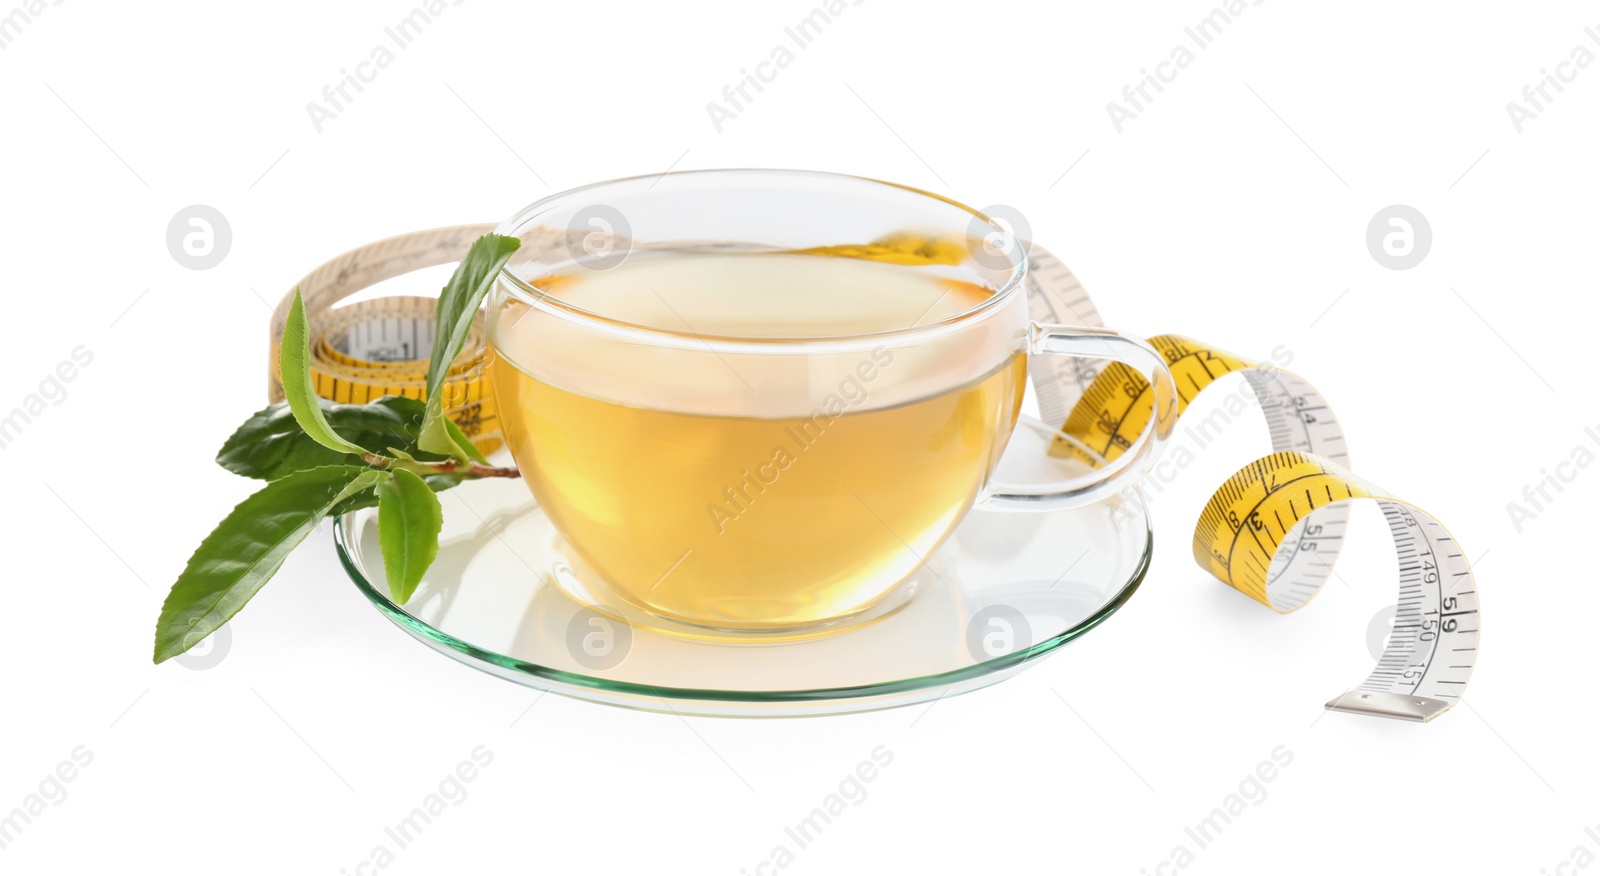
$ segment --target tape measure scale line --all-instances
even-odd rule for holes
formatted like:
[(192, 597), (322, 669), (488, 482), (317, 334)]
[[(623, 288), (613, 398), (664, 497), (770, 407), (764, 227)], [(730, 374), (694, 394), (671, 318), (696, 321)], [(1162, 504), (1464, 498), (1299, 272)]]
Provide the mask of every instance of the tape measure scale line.
[[(1345, 536), (1348, 503), (1360, 500), (1378, 501), (1394, 539), (1400, 570), (1399, 598), (1395, 622), (1383, 655), (1366, 682), (1326, 704), (1328, 709), (1428, 722), (1458, 702), (1476, 662), (1479, 611), (1474, 575), (1460, 550), (1439, 520), (1350, 472), (1345, 438), (1330, 405), (1308, 382), (1290, 372), (1249, 360), (1182, 336), (1164, 335), (1149, 340), (1168, 362), (1178, 389), (1177, 417), (1210, 385), (1225, 375), (1241, 371), (1261, 405), (1275, 452), (1243, 467), (1212, 495), (1196, 523), (1193, 552), (1197, 562), (1220, 580), (1281, 614), (1303, 607), (1326, 583)], [(1085, 389), (1050, 451), (1101, 466), (1119, 456), (1144, 428), (1154, 410), (1148, 382), (1131, 368), (1113, 362)]]

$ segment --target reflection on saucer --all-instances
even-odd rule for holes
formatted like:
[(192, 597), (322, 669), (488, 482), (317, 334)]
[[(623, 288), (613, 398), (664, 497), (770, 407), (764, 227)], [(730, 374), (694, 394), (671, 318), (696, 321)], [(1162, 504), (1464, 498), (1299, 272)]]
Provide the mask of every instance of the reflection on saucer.
[(926, 701), (992, 684), (1096, 625), (1132, 595), (1148, 565), (1150, 540), (1142, 506), (1117, 510), (1124, 500), (1064, 511), (1030, 514), (975, 510), (915, 573), (895, 610), (841, 632), (788, 640), (705, 638), (663, 633), (628, 607), (593, 604), (596, 594), (607, 592), (573, 556), (520, 481), (485, 481), (443, 497), (444, 525), (440, 555), (407, 606), (397, 607), (387, 598), (373, 509), (355, 512), (339, 521), (335, 537), (352, 577), (378, 608), (418, 639), (466, 664), (523, 684), (599, 702), (691, 714), (786, 715), (859, 711)]

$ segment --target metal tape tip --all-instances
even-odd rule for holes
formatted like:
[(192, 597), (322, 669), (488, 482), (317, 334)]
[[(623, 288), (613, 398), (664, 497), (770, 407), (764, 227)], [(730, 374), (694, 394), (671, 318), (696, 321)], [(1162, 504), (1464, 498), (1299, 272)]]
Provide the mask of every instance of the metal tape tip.
[(1326, 703), (1327, 710), (1426, 723), (1450, 708), (1451, 703), (1433, 698), (1393, 693), (1352, 690)]

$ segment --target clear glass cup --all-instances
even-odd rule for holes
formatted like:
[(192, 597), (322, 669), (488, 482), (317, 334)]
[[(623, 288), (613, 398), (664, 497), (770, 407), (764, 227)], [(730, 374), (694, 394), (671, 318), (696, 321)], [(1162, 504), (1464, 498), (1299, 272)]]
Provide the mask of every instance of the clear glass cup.
[(1158, 410), (1134, 445), (1112, 462), (1062, 481), (999, 483), (992, 476), (1021, 410), (1029, 356), (1074, 356), (1123, 362), (1147, 378), (1166, 409), (1177, 395), (1162, 357), (1141, 341), (1106, 329), (1038, 324), (1029, 319), (1024, 248), (999, 222), (956, 202), (912, 188), (856, 177), (805, 171), (716, 169), (597, 183), (545, 198), (505, 221), (499, 230), (524, 242), (497, 282), (487, 311), (492, 381), (507, 440), (528, 485), (576, 561), (559, 583), (580, 601), (675, 630), (739, 636), (801, 636), (843, 629), (890, 612), (909, 597), (905, 584), (974, 505), (1022, 511), (1058, 509), (1095, 502), (1124, 488), (1152, 466), (1172, 424), (1171, 410)]

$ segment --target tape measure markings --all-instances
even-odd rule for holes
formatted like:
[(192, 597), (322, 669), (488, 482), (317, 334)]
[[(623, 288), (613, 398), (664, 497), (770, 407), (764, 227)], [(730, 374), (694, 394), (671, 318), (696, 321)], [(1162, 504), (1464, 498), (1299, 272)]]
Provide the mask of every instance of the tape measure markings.
[[(1163, 335), (1149, 340), (1172, 369), (1179, 395), (1175, 416), (1182, 416), (1191, 402), (1218, 378), (1241, 371), (1260, 404), (1274, 452), (1243, 467), (1214, 493), (1195, 524), (1195, 560), (1220, 580), (1281, 614), (1303, 607), (1326, 583), (1342, 546), (1349, 517), (1342, 509), (1350, 502), (1369, 498), (1379, 503), (1394, 539), (1400, 571), (1399, 600), (1392, 633), (1377, 666), (1361, 686), (1327, 703), (1328, 709), (1428, 722), (1458, 701), (1476, 659), (1478, 628), (1464, 629), (1461, 618), (1478, 616), (1476, 588), (1460, 591), (1459, 585), (1475, 581), (1469, 566), (1440, 522), (1427, 513), (1379, 489), (1349, 471), (1347, 443), (1331, 407), (1310, 383), (1287, 371), (1240, 357), (1181, 336)], [(1052, 443), (1051, 454), (1073, 456), (1098, 467), (1120, 456), (1142, 432), (1154, 410), (1150, 384), (1132, 368), (1113, 362), (1091, 383), (1063, 421), (1062, 439)], [(1444, 662), (1442, 654), (1467, 655)]]
[[(1037, 322), (1103, 327), (1101, 316), (1083, 286), (1064, 263), (1042, 247), (1023, 244), (1028, 252), (1027, 291), (1031, 316)], [(1098, 362), (1080, 357), (1037, 357), (1029, 366), (1030, 378), (1037, 396), (1042, 420), (1053, 423), (1063, 422), (1074, 405), (1099, 374)]]
[[(493, 225), (467, 225), (401, 235), (353, 249), (316, 268), (295, 284), (304, 297), (311, 333), (313, 386), (318, 395), (339, 403), (363, 404), (391, 394), (422, 400), (426, 393), (427, 358), (435, 335), (436, 298), (394, 295), (343, 304), (346, 299), (379, 282), (424, 268), (459, 261), (476, 238), (495, 229)], [(443, 389), (445, 409), (465, 434), (487, 454), (502, 445), (484, 360), (488, 339), (481, 320), (470, 331), (462, 353), (450, 367)], [(284, 398), (277, 373), (282, 333), (293, 292), (288, 293), (274, 312), (269, 335), (269, 400), (276, 402)]]

